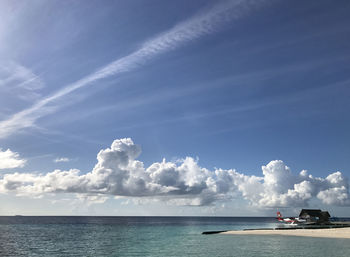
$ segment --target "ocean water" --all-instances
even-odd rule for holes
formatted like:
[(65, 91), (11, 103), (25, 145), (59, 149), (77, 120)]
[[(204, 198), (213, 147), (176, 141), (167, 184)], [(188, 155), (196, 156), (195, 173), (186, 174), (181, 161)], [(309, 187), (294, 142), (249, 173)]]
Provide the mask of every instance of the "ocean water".
[(237, 230), (248, 228), (275, 227), (276, 223), (274, 218), (248, 218), (196, 217), (37, 217), (15, 216), (13, 217), (0, 217), (0, 256), (48, 256), (52, 257), (65, 256), (157, 256), (161, 257), (174, 256), (240, 256), (244, 257), (261, 256), (272, 256), (295, 257), (299, 256), (316, 257), (324, 256), (345, 257), (350, 257), (350, 239), (336, 239), (278, 236), (258, 236), (224, 235), (217, 234), (209, 235), (202, 235), (202, 231), (221, 230)]

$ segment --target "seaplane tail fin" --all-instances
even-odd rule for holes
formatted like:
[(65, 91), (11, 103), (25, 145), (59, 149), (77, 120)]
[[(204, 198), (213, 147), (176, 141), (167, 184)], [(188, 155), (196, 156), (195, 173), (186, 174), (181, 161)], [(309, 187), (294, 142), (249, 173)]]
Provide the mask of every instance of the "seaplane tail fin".
[(277, 218), (279, 221), (283, 221), (281, 212), (278, 211), (277, 214)]

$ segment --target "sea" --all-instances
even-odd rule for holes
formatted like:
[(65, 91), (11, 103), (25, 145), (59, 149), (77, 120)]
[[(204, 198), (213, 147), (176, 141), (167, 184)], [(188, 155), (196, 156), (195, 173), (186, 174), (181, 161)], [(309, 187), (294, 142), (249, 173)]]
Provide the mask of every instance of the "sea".
[(295, 257), (299, 256), (316, 257), (324, 256), (345, 257), (350, 257), (350, 239), (333, 239), (283, 236), (223, 235), (219, 234), (203, 235), (202, 231), (233, 230), (238, 230), (250, 228), (268, 228), (277, 226), (275, 218), (257, 217), (97, 217), (85, 216), (81, 217), (75, 216), (71, 217), (63, 216), (56, 217), (52, 216), (0, 216), (0, 256), (38, 256), (42, 257), (75, 256), (111, 257), (134, 256), (157, 256), (161, 257), (176, 256), (218, 256), (222, 257), (235, 256), (247, 257), (258, 256), (272, 256)]

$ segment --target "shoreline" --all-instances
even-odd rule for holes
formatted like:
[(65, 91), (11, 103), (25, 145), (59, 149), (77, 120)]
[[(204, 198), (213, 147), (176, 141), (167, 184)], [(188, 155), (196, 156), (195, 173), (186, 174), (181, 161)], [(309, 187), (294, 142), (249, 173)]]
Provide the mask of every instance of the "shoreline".
[(313, 229), (293, 229), (283, 230), (265, 229), (253, 230), (231, 231), (225, 231), (219, 232), (219, 234), (228, 235), (268, 235), (291, 236), (311, 237), (330, 238), (335, 238), (350, 239), (350, 227), (344, 227), (342, 228), (335, 228)]

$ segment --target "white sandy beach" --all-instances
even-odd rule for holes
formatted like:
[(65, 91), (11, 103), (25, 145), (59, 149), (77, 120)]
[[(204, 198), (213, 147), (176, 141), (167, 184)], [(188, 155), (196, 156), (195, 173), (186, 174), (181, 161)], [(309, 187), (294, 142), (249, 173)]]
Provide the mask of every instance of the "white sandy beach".
[(346, 227), (348, 228), (341, 228), (319, 229), (307, 229), (285, 230), (258, 230), (236, 231), (231, 231), (223, 232), (220, 234), (235, 235), (273, 235), (294, 236), (313, 237), (336, 238), (345, 238), (350, 239), (350, 227)]

